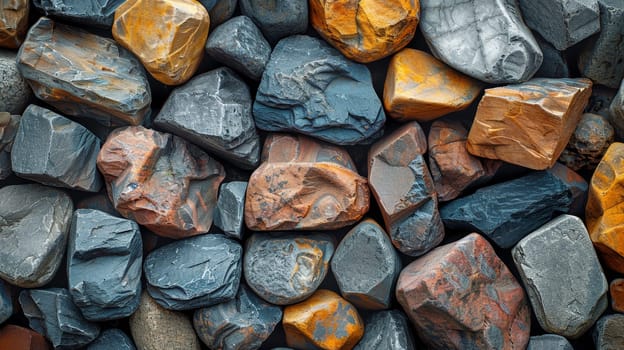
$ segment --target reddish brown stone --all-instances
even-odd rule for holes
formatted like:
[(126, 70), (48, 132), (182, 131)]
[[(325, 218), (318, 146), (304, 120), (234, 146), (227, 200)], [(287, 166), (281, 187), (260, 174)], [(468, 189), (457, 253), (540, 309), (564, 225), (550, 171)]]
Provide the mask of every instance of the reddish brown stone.
[(0, 0), (0, 47), (11, 48), (18, 48), (25, 38), (28, 27), (28, 22), (30, 2), (29, 0)]
[(0, 349), (7, 350), (47, 350), (51, 348), (44, 337), (40, 334), (30, 329), (12, 325), (5, 325), (0, 331)]
[(109, 196), (117, 211), (127, 218), (133, 219), (159, 235), (176, 239), (207, 233), (212, 223), (213, 210), (216, 203), (218, 188), (225, 175), (221, 165), (198, 148), (188, 143), (179, 137), (138, 126), (117, 129), (110, 134), (98, 155), (97, 164), (105, 179)]
[(613, 310), (617, 312), (624, 313), (624, 278), (618, 278), (611, 281), (609, 288), (611, 299), (611, 305)]
[(396, 295), (399, 302), (412, 321), (420, 338), (432, 348), (439, 349), (479, 349), (484, 350), (525, 349), (529, 340), (530, 332), (530, 313), (526, 296), (521, 286), (503, 263), (496, 255), (491, 245), (480, 235), (473, 233), (455, 242), (439, 247), (408, 265), (400, 274), (396, 289)]

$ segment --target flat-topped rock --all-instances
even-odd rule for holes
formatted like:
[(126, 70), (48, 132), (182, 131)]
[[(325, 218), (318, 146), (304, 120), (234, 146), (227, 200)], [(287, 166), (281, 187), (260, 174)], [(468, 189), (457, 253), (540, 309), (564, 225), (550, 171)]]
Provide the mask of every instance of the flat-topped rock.
[(33, 93), (29, 85), (23, 77), (18, 68), (17, 61), (17, 53), (12, 51), (0, 49), (0, 112), (6, 112), (13, 114), (21, 115), (28, 104), (32, 97)]
[(33, 0), (33, 5), (47, 16), (64, 20), (72, 23), (98, 27), (109, 29), (112, 27), (115, 11), (125, 0)]
[(118, 329), (108, 329), (103, 331), (102, 331), (98, 337), (86, 347), (86, 350), (106, 350), (110, 349), (121, 350), (137, 350), (131, 338), (122, 331)]
[(21, 117), (18, 115), (12, 115), (6, 112), (0, 112), (0, 180), (3, 180), (7, 178), (12, 174), (11, 155), (11, 151), (13, 143), (19, 124)]
[(585, 168), (591, 170), (595, 169), (604, 154), (614, 139), (615, 135), (614, 129), (607, 118), (597, 114), (588, 113), (584, 113), (581, 118), (565, 149), (558, 160), (572, 169), (577, 171)]
[(308, 26), (308, 1), (304, 0), (274, 1), (268, 0), (239, 0), (240, 9), (242, 14), (252, 19), (262, 31), (269, 42), (275, 43), (280, 39), (291, 35), (305, 33)]
[(50, 348), (45, 338), (40, 334), (30, 329), (14, 325), (5, 325), (0, 331), (0, 348), (4, 349), (19, 350), (49, 350)]
[(18, 48), (25, 38), (28, 27), (28, 20), (30, 9), (30, 0), (14, 0), (12, 1), (2, 1), (0, 4), (0, 47), (11, 48), (11, 49)]
[(354, 348), (354, 350), (376, 350), (380, 349), (391, 350), (416, 350), (414, 338), (412, 334), (412, 328), (406, 316), (401, 312), (397, 310), (388, 310), (376, 312), (366, 319), (366, 325), (364, 335), (360, 341)]
[(215, 226), (221, 230), (226, 236), (239, 239), (243, 239), (244, 219), (245, 195), (247, 187), (247, 182), (237, 181), (226, 183), (221, 185), (217, 202), (214, 213), (214, 217), (213, 221)]

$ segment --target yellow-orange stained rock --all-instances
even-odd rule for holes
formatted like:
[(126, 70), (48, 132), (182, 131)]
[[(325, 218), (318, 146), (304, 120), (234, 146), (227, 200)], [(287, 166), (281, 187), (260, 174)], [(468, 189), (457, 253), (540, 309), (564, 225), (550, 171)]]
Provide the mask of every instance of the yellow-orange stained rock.
[(140, 60), (151, 75), (157, 80), (168, 85), (179, 85), (191, 78), (198, 68), (201, 61), (210, 26), (209, 14), (203, 5), (199, 1), (191, 0), (128, 0), (117, 8), (112, 31), (115, 40), (135, 54)]
[(29, 0), (0, 0), (0, 47), (11, 48), (18, 48), (25, 38), (28, 27), (28, 22), (30, 2)]
[(617, 312), (624, 313), (624, 278), (617, 278), (612, 280), (610, 284), (609, 288), (611, 299), (611, 306), (613, 310)]
[(348, 58), (358, 62), (368, 63), (390, 55), (406, 46), (413, 38), (419, 21), (420, 5), (418, 0), (310, 0), (310, 20), (312, 25), (322, 37), (339, 50)]
[(318, 290), (308, 299), (300, 303), (288, 306), (284, 310), (282, 321), (286, 336), (286, 341), (289, 347), (301, 349), (348, 350), (354, 347), (362, 337), (364, 332), (364, 324), (355, 307), (335, 293), (328, 290)]
[(384, 107), (390, 116), (398, 120), (407, 120), (428, 121), (450, 113), (465, 109), (471, 104), (481, 91), (481, 87), (477, 81), (456, 71), (429, 54), (418, 50), (406, 48), (394, 55), (389, 65), (384, 87)]
[(475, 119), (468, 136), (467, 149), (471, 154), (485, 158), (498, 159), (517, 165), (537, 170), (547, 169), (553, 166), (566, 146), (579, 121), (591, 94), (592, 82), (588, 79), (560, 79), (536, 78), (524, 83), (487, 89), (479, 104)]

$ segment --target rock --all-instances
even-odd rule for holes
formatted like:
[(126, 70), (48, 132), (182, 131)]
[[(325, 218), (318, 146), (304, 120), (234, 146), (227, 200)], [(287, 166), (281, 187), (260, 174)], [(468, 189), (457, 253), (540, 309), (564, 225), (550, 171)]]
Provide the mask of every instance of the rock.
[(229, 20), (216, 28), (209, 36), (205, 46), (206, 52), (212, 59), (234, 69), (248, 77), (254, 80), (259, 81), (271, 54), (271, 47), (262, 34), (259, 28), (254, 24), (252, 20), (245, 16), (239, 16)]
[(235, 181), (222, 184), (220, 190), (214, 213), (214, 225), (224, 232), (226, 236), (241, 240), (243, 236), (244, 220), (245, 193), (247, 188), (247, 182)]
[(102, 186), (102, 179), (96, 168), (96, 159), (101, 145), (99, 139), (82, 125), (49, 110), (35, 105), (30, 105), (23, 113), (13, 144), (11, 155), (12, 169), (18, 176), (47, 185), (91, 192), (98, 192)]
[(74, 303), (67, 289), (57, 288), (50, 288), (46, 289), (36, 289), (24, 290), (20, 293), (19, 300), (24, 314), (28, 319), (30, 327), (34, 330), (42, 334), (51, 342), (55, 349), (72, 349), (81, 347), (88, 344), (98, 337), (100, 330), (99, 325), (88, 321), (84, 319), (80, 311)]
[(118, 329), (107, 329), (101, 333), (92, 343), (90, 343), (86, 350), (107, 350), (111, 349), (120, 350), (136, 350), (133, 341), (122, 331)]
[(73, 205), (70, 197), (60, 190), (35, 184), (7, 186), (0, 188), (0, 249), (0, 278), (14, 285), (24, 288), (33, 288), (40, 287), (48, 283), (54, 276), (59, 267), (65, 252), (69, 228), (73, 209)]
[(569, 69), (567, 60), (564, 52), (558, 50), (539, 36), (535, 36), (544, 57), (543, 61), (538, 71), (536, 72), (535, 77), (550, 78), (569, 78), (571, 75)]
[(575, 350), (567, 339), (561, 336), (552, 334), (544, 334), (546, 335), (534, 336), (531, 337), (528, 345), (527, 350)]
[(10, 285), (0, 279), (0, 324), (4, 323), (7, 320), (12, 316), (13, 312), (13, 301), (12, 301)]
[(525, 349), (530, 333), (530, 312), (527, 299), (522, 288), (504, 264), (497, 256), (491, 245), (480, 235), (473, 233), (455, 242), (439, 247), (405, 267), (399, 277), (396, 289), (397, 299), (411, 320), (421, 340), (431, 347), (438, 349)]
[[(609, 108), (616, 95), (618, 90), (610, 88), (600, 85), (594, 85), (592, 89), (592, 94), (590, 98), (589, 102), (585, 110), (586, 113), (591, 113), (598, 114), (610, 118), (609, 113)], [(610, 121), (613, 125), (617, 123), (610, 119)]]
[(540, 67), (543, 57), (539, 47), (531, 32), (524, 24), (517, 3), (512, 0), (498, 1), (494, 0), (478, 1), (450, 0), (443, 3), (437, 0), (420, 0), (421, 10), (420, 29), (432, 52), (435, 56), (457, 70), (477, 79), (494, 84), (516, 83), (530, 79)]
[(30, 1), (26, 0), (14, 0), (12, 1), (4, 1), (0, 2), (0, 47), (15, 49), (21, 45), (28, 29), (28, 21), (30, 6)]
[(18, 115), (12, 115), (6, 112), (0, 112), (0, 180), (3, 180), (7, 178), (12, 174), (11, 155), (11, 151), (13, 143), (19, 124), (21, 117)]
[(402, 267), (400, 258), (384, 230), (373, 219), (368, 219), (361, 222), (348, 232), (338, 246), (331, 262), (332, 271), (343, 297), (357, 307), (365, 309), (387, 309), (390, 305), (394, 286)]
[(306, 32), (308, 24), (308, 1), (304, 0), (277, 1), (263, 0), (240, 0), (239, 2), (241, 13), (245, 16), (251, 18), (262, 31), (269, 42), (275, 43), (280, 39), (292, 35)]
[(40, 334), (27, 328), (20, 327), (15, 325), (5, 325), (0, 331), (0, 348), (4, 349), (19, 350), (49, 350), (50, 348), (44, 337)]
[(585, 77), (592, 79), (596, 84), (600, 84), (612, 88), (617, 88), (624, 77), (624, 62), (621, 57), (624, 57), (624, 42), (622, 38), (624, 35), (624, 3), (618, 0), (597, 0), (600, 10), (600, 31), (594, 38), (587, 40), (578, 58), (578, 66), (581, 74)]
[(611, 308), (615, 311), (620, 313), (624, 313), (624, 278), (617, 278), (612, 280), (609, 286), (609, 290), (611, 299)]
[(371, 190), (380, 208), (385, 224), (386, 229), (395, 247), (401, 252), (410, 256), (418, 256), (423, 254), (439, 244), (444, 237), (444, 228), (438, 212), (438, 203), (434, 185), (423, 155), (427, 151), (426, 138), (421, 128), (417, 122), (411, 122), (404, 125), (372, 146), (368, 154), (368, 173)]
[(412, 332), (406, 316), (401, 312), (397, 310), (390, 310), (386, 311), (380, 311), (372, 314), (366, 321), (366, 326), (364, 336), (353, 350), (376, 350), (380, 349), (389, 350), (414, 350), (415, 348)]
[[(562, 215), (539, 228), (523, 239), (513, 248), (512, 255), (540, 326), (546, 331), (574, 339), (579, 337), (587, 331), (607, 308), (607, 282), (584, 224), (579, 218), (568, 215)], [(573, 287), (567, 287), (569, 281), (573, 281)]]
[(358, 175), (349, 154), (342, 149), (301, 136), (293, 136), (282, 134), (268, 136), (264, 145), (261, 166), (253, 172), (249, 180), (245, 201), (245, 225), (251, 230), (262, 231), (285, 230), (324, 230), (337, 229), (356, 223), (365, 215), (369, 208), (369, 191), (366, 179)]
[(597, 114), (585, 113), (582, 116), (566, 148), (561, 155), (559, 160), (564, 164), (570, 168), (577, 171), (585, 168), (591, 170), (595, 169), (604, 154), (614, 139), (614, 129), (610, 124), (607, 118)]
[(341, 1), (323, 0), (311, 0), (310, 8), (311, 25), (323, 38), (348, 58), (358, 62), (367, 63), (381, 59), (402, 49), (413, 39), (419, 21), (420, 9), (419, 1), (393, 1), (389, 2), (381, 0), (366, 1), (358, 0)]
[(616, 350), (621, 349), (624, 345), (624, 315), (618, 314), (604, 316), (597, 322), (592, 334), (596, 350)]
[[(0, 49), (0, 112), (7, 112), (11, 114), (21, 114), (27, 106), (29, 101), (32, 97), (32, 91), (20, 72), (16, 63), (17, 55), (15, 52)], [(1, 2), (0, 8), (3, 6), (4, 1)], [(0, 16), (2, 12), (0, 9)]]
[(97, 165), (105, 180), (109, 196), (117, 211), (125, 217), (136, 221), (155, 233), (165, 237), (178, 239), (208, 232), (211, 224), (219, 186), (225, 176), (223, 168), (220, 164), (196, 147), (188, 143), (179, 137), (138, 126), (117, 129), (111, 133), (98, 155)]
[(275, 46), (261, 80), (253, 107), (253, 113), (258, 128), (268, 131), (290, 131), (313, 136), (322, 140), (341, 145), (351, 145), (369, 141), (379, 135), (385, 122), (385, 116), (381, 102), (373, 89), (370, 71), (366, 66), (351, 62), (322, 40), (306, 36), (298, 35), (283, 39)]
[(37, 0), (33, 0), (34, 6), (46, 15), (73, 23), (104, 28), (109, 30), (112, 27), (115, 11), (125, 0)]
[(347, 350), (353, 348), (363, 336), (364, 330), (364, 324), (355, 307), (335, 293), (328, 290), (319, 290), (309, 298), (299, 304), (291, 305), (285, 308), (282, 322), (286, 336), (286, 342), (289, 347), (300, 349)]
[(620, 138), (624, 138), (624, 78), (617, 93), (611, 102), (609, 106), (609, 112), (608, 116), (617, 133)]
[(178, 312), (168, 310), (162, 307), (150, 297), (148, 293), (144, 291), (141, 297), (141, 302), (139, 307), (135, 313), (129, 318), (129, 324), (131, 333), (136, 345), (139, 350), (201, 350), (200, 341), (195, 333), (192, 323), (185, 314)]
[(589, 186), (586, 180), (577, 173), (561, 164), (556, 163), (553, 167), (547, 170), (549, 172), (560, 180), (567, 187), (571, 194), (571, 203), (568, 210), (568, 214), (574, 215), (580, 217), (584, 215), (585, 211), (585, 207), (587, 200), (587, 195)]
[(279, 305), (287, 305), (297, 303), (306, 299), (315, 292), (327, 275), (329, 263), (334, 251), (334, 242), (330, 236), (320, 233), (309, 234), (257, 233), (247, 239), (244, 260), (244, 275), (247, 285), (262, 298), (271, 303)]
[(106, 194), (97, 194), (90, 197), (85, 198), (79, 201), (76, 206), (77, 209), (94, 209), (108, 214), (117, 217), (123, 217), (116, 210), (110, 200)]
[(155, 125), (159, 128), (177, 135), (197, 145), (211, 153), (229, 160), (235, 165), (250, 169), (257, 167), (259, 161), (260, 143), (251, 111), (252, 101), (248, 86), (233, 72), (227, 68), (220, 68), (197, 76), (183, 86), (177, 88), (172, 92), (154, 121)]
[(280, 307), (269, 304), (259, 298), (249, 289), (242, 284), (235, 299), (213, 306), (196, 310), (194, 314), (194, 327), (201, 340), (211, 349), (226, 349), (230, 350), (243, 349), (259, 349), (264, 341), (269, 337), (282, 318), (282, 311)]
[(187, 310), (210, 306), (230, 300), (234, 298), (238, 289), (242, 271), (242, 248), (239, 243), (220, 234), (207, 234), (193, 237), (168, 244), (153, 251), (146, 257), (144, 265), (144, 272), (147, 283), (147, 290), (153, 299), (167, 309), (176, 310)]
[(209, 12), (210, 24), (210, 28), (212, 29), (218, 26), (226, 21), (232, 17), (237, 8), (238, 0), (198, 0)]
[(176, 85), (183, 84), (191, 78), (198, 68), (203, 56), (203, 52), (210, 26), (209, 14), (205, 7), (197, 1), (189, 0), (128, 0), (121, 4), (115, 12), (114, 22), (112, 28), (112, 33), (115, 40), (138, 57), (148, 72), (158, 81), (167, 85)]
[(559, 157), (572, 135), (591, 94), (592, 82), (586, 79), (559, 79), (537, 78), (526, 83), (486, 89), (468, 136), (467, 149), (471, 154), (485, 158), (498, 159), (535, 170), (540, 170), (552, 167)]

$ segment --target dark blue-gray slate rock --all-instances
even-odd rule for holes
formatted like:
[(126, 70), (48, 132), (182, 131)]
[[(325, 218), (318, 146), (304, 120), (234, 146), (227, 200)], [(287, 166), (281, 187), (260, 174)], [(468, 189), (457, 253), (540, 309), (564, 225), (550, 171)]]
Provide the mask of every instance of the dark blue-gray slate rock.
[(170, 310), (187, 310), (210, 306), (230, 300), (234, 298), (239, 287), (242, 270), (242, 246), (235, 241), (220, 234), (205, 234), (170, 243), (153, 251), (145, 258), (144, 271), (148, 292), (157, 303)]
[(85, 350), (137, 350), (131, 338), (122, 331), (118, 329), (108, 329), (101, 332), (99, 336), (91, 343), (89, 345)]
[(106, 28), (110, 29), (112, 27), (115, 9), (126, 0), (33, 0), (34, 6), (48, 16), (65, 20), (77, 24), (82, 24)]
[(209, 152), (230, 161), (237, 166), (249, 169), (254, 168), (258, 165), (260, 154), (260, 141), (251, 112), (252, 100), (249, 90), (245, 82), (229, 68), (223, 67), (197, 76), (172, 92), (154, 121), (155, 125), (159, 128), (179, 136), (203, 148)]
[(416, 349), (411, 327), (406, 316), (401, 312), (397, 310), (388, 310), (373, 313), (366, 319), (366, 323), (364, 335), (360, 341), (353, 350), (412, 350)]
[(570, 74), (567, 60), (563, 52), (558, 50), (539, 36), (535, 36), (544, 57), (543, 62), (534, 77), (555, 78), (569, 78)]
[(221, 185), (218, 198), (213, 217), (213, 224), (221, 230), (226, 236), (235, 238), (242, 239), (243, 232), (245, 195), (248, 182), (234, 181)]
[(575, 350), (570, 343), (566, 338), (559, 335), (551, 334), (547, 334), (543, 335), (530, 337), (528, 346), (526, 350)]
[(100, 332), (100, 328), (98, 324), (87, 321), (82, 315), (77, 307), (74, 303), (67, 289), (57, 288), (50, 288), (48, 289), (38, 289), (24, 290), (20, 293), (19, 301), (25, 316), (28, 318), (29, 324), (32, 329), (43, 335), (51, 342), (55, 349), (74, 349), (79, 348), (88, 344), (97, 338)]
[(13, 142), (19, 125), (20, 117), (19, 115), (12, 115), (7, 112), (0, 112), (0, 180), (3, 180), (7, 178), (12, 174), (11, 155), (10, 157)]
[(88, 209), (79, 209), (74, 212), (69, 238), (67, 266), (69, 289), (74, 301), (86, 319), (92, 321), (103, 321), (123, 318), (129, 316), (138, 308), (141, 293), (142, 243), (140, 230), (138, 224), (133, 221), (112, 216), (101, 211)]
[(21, 114), (28, 104), (33, 95), (32, 90), (22, 76), (18, 69), (16, 61), (17, 54), (12, 51), (0, 49), (0, 112), (7, 112), (13, 114)]
[(620, 314), (613, 314), (604, 316), (598, 320), (592, 333), (592, 336), (596, 350), (619, 350), (624, 349), (624, 315)]
[(268, 303), (258, 297), (246, 285), (241, 285), (235, 299), (213, 306), (196, 310), (194, 314), (194, 327), (200, 339), (211, 349), (238, 350), (250, 350), (259, 349), (264, 341), (268, 339), (282, 318), (282, 311), (280, 307)]
[(0, 279), (0, 324), (4, 323), (7, 319), (11, 317), (13, 313), (13, 305), (11, 296), (10, 285), (4, 281)]
[(261, 80), (253, 107), (253, 112), (257, 127), (267, 131), (288, 131), (301, 133), (340, 145), (351, 145), (371, 141), (380, 135), (386, 118), (382, 105), (372, 86), (371, 75), (366, 66), (349, 61), (336, 50), (320, 39), (299, 35), (282, 39), (274, 49)]
[(12, 169), (18, 176), (47, 185), (91, 192), (98, 192), (102, 186), (103, 180), (97, 169), (96, 162), (101, 146), (100, 140), (82, 125), (49, 110), (35, 105), (30, 105), (23, 113), (13, 145), (11, 155)]
[(308, 0), (302, 0), (277, 1), (271, 0), (240, 0), (240, 5), (241, 13), (254, 21), (262, 31), (264, 35), (271, 43), (275, 43), (280, 39), (291, 35), (305, 33), (308, 26)]
[(236, 10), (238, 2), (237, 0), (198, 0), (209, 12), (210, 24), (211, 29), (215, 28), (229, 19), (230, 19)]
[(615, 128), (617, 134), (620, 138), (624, 138), (624, 79), (623, 79), (617, 93), (613, 98), (609, 105), (608, 116), (611, 123)]

